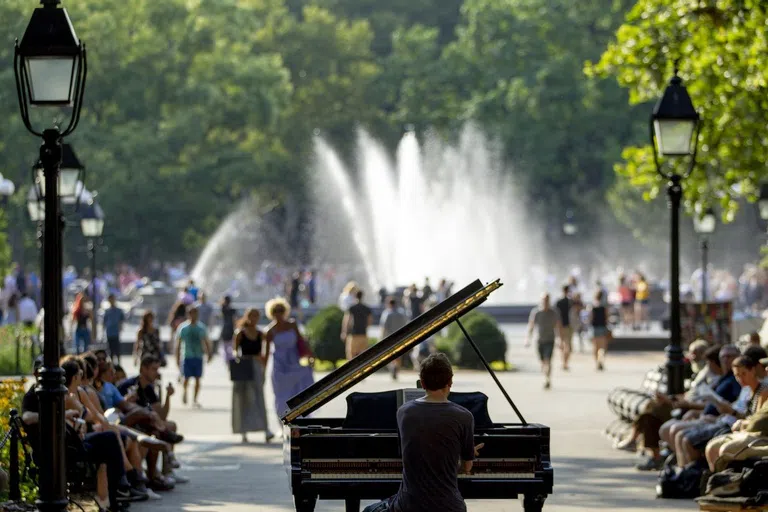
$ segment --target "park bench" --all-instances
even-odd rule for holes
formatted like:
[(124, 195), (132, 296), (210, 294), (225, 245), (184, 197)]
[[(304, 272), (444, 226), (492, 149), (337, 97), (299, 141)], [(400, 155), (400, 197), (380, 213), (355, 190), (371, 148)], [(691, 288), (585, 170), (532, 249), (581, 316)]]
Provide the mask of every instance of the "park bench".
[(666, 393), (667, 387), (667, 379), (664, 365), (648, 371), (639, 390), (622, 387), (615, 388), (609, 392), (607, 400), (609, 408), (618, 417), (606, 429), (606, 435), (614, 439), (622, 439), (631, 426), (631, 425), (640, 414), (645, 406), (652, 400), (656, 393)]

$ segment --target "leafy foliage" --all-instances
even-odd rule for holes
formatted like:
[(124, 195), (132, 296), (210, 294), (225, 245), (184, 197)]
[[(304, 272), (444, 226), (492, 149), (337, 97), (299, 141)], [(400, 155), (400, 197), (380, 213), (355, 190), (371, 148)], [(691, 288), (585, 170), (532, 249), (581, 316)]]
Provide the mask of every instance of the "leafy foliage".
[[(629, 12), (599, 61), (586, 67), (589, 76), (612, 76), (629, 91), (631, 102), (635, 104), (651, 101), (660, 96), (673, 71), (674, 61), (679, 59), (680, 75), (702, 117), (703, 125), (698, 142), (699, 147), (697, 168), (685, 184), (686, 204), (692, 211), (697, 204), (707, 206), (718, 202), (727, 220), (732, 220), (740, 204), (739, 199), (754, 199), (761, 181), (767, 179), (765, 132), (768, 78), (768, 37), (765, 30), (768, 14), (763, 3), (756, 0), (722, 0), (715, 2), (690, 2), (683, 0), (639, 0)], [(626, 147), (622, 154), (623, 162), (616, 166), (616, 171), (633, 185), (642, 189), (647, 200), (656, 197), (664, 184), (656, 173), (649, 144)]]
[[(472, 338), (487, 361), (492, 362), (505, 362), (507, 346), (506, 337), (499, 327), (497, 322), (492, 316), (478, 312), (473, 312), (462, 318), (462, 324)], [(436, 344), (438, 351), (445, 353), (453, 363), (465, 368), (482, 369), (484, 367), (471, 345), (467, 341), (458, 325), (454, 322), (448, 329), (445, 335), (438, 338)]]
[[(752, 197), (764, 174), (765, 144), (761, 144), (765, 105), (765, 13), (755, 0), (723, 0), (715, 4), (654, 0), (600, 0), (439, 0), (375, 2), (371, 0), (169, 0), (165, 1), (67, 0), (66, 5), (79, 36), (89, 45), (89, 73), (82, 124), (71, 140), (88, 169), (87, 187), (97, 190), (107, 216), (105, 239), (110, 249), (104, 258), (144, 265), (153, 260), (192, 259), (229, 211), (248, 195), (298, 212), (297, 218), (310, 218), (306, 175), (315, 133), (323, 134), (351, 161), (356, 127), (366, 127), (393, 149), (407, 126), (452, 137), (471, 120), (502, 144), (531, 210), (543, 217), (560, 220), (566, 209), (579, 210), (583, 236), (595, 235), (608, 221), (638, 217), (659, 220), (659, 210), (643, 205), (616, 182), (613, 165), (633, 187), (640, 187), (648, 200), (658, 195), (661, 184), (652, 171), (645, 141), (648, 101), (656, 97), (671, 71), (670, 56), (683, 56), (682, 73), (707, 122), (701, 139), (701, 164), (686, 191), (689, 203), (718, 199), (731, 216), (740, 197)], [(0, 165), (19, 190), (7, 210), (10, 242), (16, 247), (15, 258), (36, 261), (35, 231), (25, 218), (24, 197), (38, 142), (24, 131), (18, 114), (12, 68), (13, 38), (22, 34), (32, 8), (26, 0), (0, 1), (0, 65)], [(74, 228), (66, 233), (67, 261), (85, 261), (75, 248), (83, 242)], [(286, 229), (287, 243), (304, 251), (301, 230)], [(637, 232), (649, 241), (655, 238), (651, 230)]]
[(337, 361), (345, 358), (345, 346), (341, 339), (341, 331), (344, 312), (337, 306), (333, 305), (322, 309), (308, 322), (306, 327), (309, 341), (312, 351), (317, 359), (323, 361)]

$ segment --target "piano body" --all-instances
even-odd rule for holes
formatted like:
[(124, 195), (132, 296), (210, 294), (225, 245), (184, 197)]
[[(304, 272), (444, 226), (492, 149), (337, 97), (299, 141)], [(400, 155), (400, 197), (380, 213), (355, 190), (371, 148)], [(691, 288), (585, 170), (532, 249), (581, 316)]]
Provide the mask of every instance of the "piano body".
[(475, 444), (485, 444), (469, 475), (459, 474), (459, 489), (464, 499), (510, 499), (522, 497), (524, 512), (540, 512), (546, 498), (553, 490), (553, 471), (550, 459), (550, 432), (547, 426), (526, 422), (461, 324), (460, 318), (486, 300), (502, 284), (497, 281), (484, 286), (479, 280), (469, 285), (289, 400), (288, 409), (281, 418), (284, 424), (284, 457), (297, 512), (313, 512), (317, 499), (345, 500), (347, 512), (359, 512), (360, 500), (380, 500), (396, 494), (400, 484), (402, 467), (395, 414), (398, 406), (420, 390), (398, 390), (375, 393), (352, 393), (347, 396), (348, 409), (346, 418), (308, 418), (304, 417), (439, 331), (452, 322), (456, 321), (519, 418), (519, 423), (494, 423), (487, 414), (487, 396), (481, 393), (451, 393), (448, 399), (468, 408), (475, 418)]

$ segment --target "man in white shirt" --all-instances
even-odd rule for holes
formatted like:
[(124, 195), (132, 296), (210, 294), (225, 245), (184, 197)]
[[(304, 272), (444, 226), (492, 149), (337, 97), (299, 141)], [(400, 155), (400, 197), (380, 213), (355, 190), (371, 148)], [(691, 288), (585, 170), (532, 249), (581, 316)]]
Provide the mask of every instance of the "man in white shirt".
[(29, 328), (34, 324), (39, 311), (34, 300), (25, 293), (22, 296), (18, 304), (19, 321)]

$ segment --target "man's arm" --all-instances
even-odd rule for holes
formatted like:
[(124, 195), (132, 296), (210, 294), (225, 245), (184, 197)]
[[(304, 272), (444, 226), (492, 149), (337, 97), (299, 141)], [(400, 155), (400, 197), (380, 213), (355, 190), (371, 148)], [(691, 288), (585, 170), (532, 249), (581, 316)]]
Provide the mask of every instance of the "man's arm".
[(39, 413), (28, 411), (24, 411), (22, 414), (22, 422), (26, 425), (33, 425), (38, 424), (39, 420)]
[(534, 329), (535, 325), (536, 309), (534, 309), (529, 316), (529, 320), (525, 340), (525, 345), (526, 347), (530, 346), (530, 340), (533, 334)]
[(174, 337), (175, 337), (175, 356), (177, 364), (178, 367), (181, 368), (181, 343), (180, 330), (177, 330), (177, 331)]

